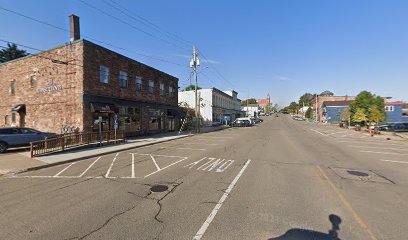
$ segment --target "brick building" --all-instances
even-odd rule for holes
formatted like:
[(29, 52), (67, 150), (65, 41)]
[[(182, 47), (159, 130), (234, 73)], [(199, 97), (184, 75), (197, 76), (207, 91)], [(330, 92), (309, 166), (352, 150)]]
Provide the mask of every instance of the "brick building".
[(99, 126), (97, 120), (102, 116), (103, 130), (112, 130), (114, 125), (114, 118), (118, 118), (119, 128), (133, 135), (160, 132), (178, 129), (178, 79), (170, 75), (105, 48), (86, 40), (80, 39), (79, 28), (79, 18), (71, 14), (71, 42), (43, 52), (0, 64), (0, 127), (7, 126), (20, 126), (31, 127), (42, 131), (61, 132), (71, 129), (82, 131), (97, 131)]
[(355, 96), (323, 96), (315, 95), (313, 99), (313, 105), (314, 114), (315, 116), (317, 110), (317, 121), (319, 122), (324, 121), (326, 120), (324, 115), (323, 106), (324, 108), (323, 104), (324, 102), (341, 101), (350, 101), (355, 100)]

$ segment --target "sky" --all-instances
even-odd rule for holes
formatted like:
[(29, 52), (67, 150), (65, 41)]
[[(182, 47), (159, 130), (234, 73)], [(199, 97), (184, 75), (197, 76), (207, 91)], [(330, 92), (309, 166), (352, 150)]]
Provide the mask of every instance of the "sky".
[[(192, 70), (189, 66), (194, 44), (198, 48), (201, 62), (198, 72), (199, 87), (214, 87), (224, 90), (237, 90), (239, 99), (254, 98), (265, 98), (269, 92), (272, 101), (282, 107), (298, 99), (304, 93), (320, 93), (325, 90), (330, 90), (336, 95), (355, 95), (364, 90), (383, 96), (391, 96), (395, 100), (408, 101), (408, 0), (368, 0), (284, 0), (222, 1), (210, 0), (202, 1), (172, 0), (86, 0), (66, 0), (0, 0), (0, 39), (44, 50), (69, 42), (69, 32), (60, 29), (69, 29), (69, 15), (74, 14), (80, 17), (82, 37), (177, 77), (181, 89), (193, 82)], [(14, 11), (61, 28), (57, 29), (14, 14), (6, 10)], [(7, 44), (0, 41), (0, 47)], [(31, 54), (37, 51), (27, 49)]]

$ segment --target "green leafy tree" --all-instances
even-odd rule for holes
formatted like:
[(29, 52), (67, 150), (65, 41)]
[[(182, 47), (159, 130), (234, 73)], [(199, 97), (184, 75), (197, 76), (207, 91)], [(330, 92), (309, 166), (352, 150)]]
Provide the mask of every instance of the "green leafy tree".
[(355, 101), (350, 104), (349, 108), (352, 116), (357, 113), (357, 109), (362, 109), (362, 110), (366, 115), (366, 116), (370, 117), (370, 110), (374, 107), (383, 115), (385, 116), (385, 105), (384, 100), (382, 97), (374, 95), (370, 92), (366, 91), (361, 91), (356, 97)]
[(344, 110), (342, 114), (342, 121), (347, 122), (349, 122), (351, 117), (351, 113), (349, 108), (348, 108)]
[(266, 114), (270, 114), (272, 112), (272, 108), (271, 104), (267, 104), (265, 107), (265, 112)]
[(298, 114), (299, 105), (295, 102), (291, 102), (289, 106), (288, 107), (288, 112), (296, 114), (297, 112)]
[(364, 110), (365, 109), (359, 108), (358, 108), (352, 118), (353, 118), (353, 122), (360, 123), (364, 123), (368, 121), (368, 118)]
[(300, 107), (307, 106), (312, 106), (314, 95), (310, 93), (306, 93), (302, 95), (299, 100), (299, 105)]
[[(182, 91), (188, 91), (195, 90), (195, 85), (192, 84), (188, 86)], [(198, 86), (197, 87), (198, 90), (202, 88)]]
[(404, 109), (407, 109), (408, 107), (408, 103), (404, 103), (403, 106)]
[(248, 104), (257, 104), (257, 100), (255, 98), (251, 98), (246, 100), (241, 101), (241, 106), (246, 106)]
[(318, 95), (322, 96), (334, 96), (334, 93), (330, 91), (326, 90), (327, 91), (324, 91)]
[(386, 119), (386, 115), (385, 113), (380, 111), (376, 106), (373, 106), (370, 110), (369, 121), (377, 124), (378, 126), (378, 124)]
[(313, 119), (313, 109), (310, 107), (309, 107), (305, 114), (305, 117), (309, 119)]
[(8, 47), (1, 50), (0, 51), (0, 63), (2, 63), (16, 59), (29, 55), (28, 54), (25, 50), (18, 49), (17, 45), (13, 43), (8, 43), (7, 46)]

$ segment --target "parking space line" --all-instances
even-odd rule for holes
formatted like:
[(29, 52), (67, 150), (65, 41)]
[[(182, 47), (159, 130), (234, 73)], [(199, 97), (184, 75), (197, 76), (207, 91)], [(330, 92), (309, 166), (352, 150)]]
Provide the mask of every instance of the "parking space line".
[(389, 162), (395, 163), (399, 163), (408, 164), (408, 161), (404, 161), (390, 160), (385, 160), (381, 159), (380, 161)]
[(314, 129), (309, 129), (321, 135), (326, 136), (327, 136), (327, 135), (321, 132)]
[(201, 149), (191, 148), (175, 147), (159, 147), (162, 149), (171, 149), (186, 150), (193, 150), (202, 151), (206, 151), (206, 149)]
[[(188, 157), (182, 156), (177, 156), (163, 155), (153, 154), (155, 156), (167, 157), (176, 158), (186, 158)], [(142, 155), (146, 156), (150, 156), (152, 154), (139, 153), (130, 153), (133, 154)]]
[(132, 155), (132, 173), (131, 177), (134, 178), (135, 178), (135, 159), (134, 154), (130, 154)]
[(252, 160), (248, 159), (244, 166), (236, 176), (229, 186), (220, 199), (214, 208), (201, 227), (193, 238), (193, 240), (199, 240), (202, 238), (206, 231), (209, 226), (215, 217), (222, 206), (224, 202), (238, 181), (251, 161)]
[(76, 163), (77, 162), (74, 162), (72, 163), (63, 169), (59, 172), (52, 177), (57, 177), (64, 172), (70, 167)]
[(108, 170), (105, 175), (105, 178), (109, 178), (109, 175), (111, 171), (115, 161), (116, 161), (117, 158), (119, 154), (119, 152), (117, 153), (116, 154), (114, 158), (112, 161), (112, 162)]
[(345, 131), (336, 132), (325, 134), (328, 136), (337, 134), (349, 132), (347, 130)]
[(79, 177), (82, 177), (95, 163), (102, 157), (98, 157), (95, 161), (90, 164), (86, 170), (79, 175)]
[(368, 153), (383, 154), (392, 155), (396, 155), (407, 156), (408, 154), (395, 153), (389, 152), (383, 152), (369, 151), (363, 150), (365, 151), (359, 151), (361, 152)]
[(158, 171), (161, 170), (156, 161), (154, 157), (150, 154), (150, 158), (151, 158)]
[(408, 151), (408, 148), (387, 148), (375, 146), (366, 146), (352, 145), (354, 146), (349, 145), (348, 147), (357, 148), (365, 148), (363, 149), (371, 148), (378, 149), (393, 150), (397, 150)]
[(336, 141), (340, 143), (361, 144), (371, 144), (369, 145), (376, 144), (385, 145), (402, 146), (400, 147), (405, 146), (406, 146), (408, 145), (393, 143), (386, 142), (374, 141), (357, 141), (353, 140), (351, 141), (339, 140), (341, 141)]

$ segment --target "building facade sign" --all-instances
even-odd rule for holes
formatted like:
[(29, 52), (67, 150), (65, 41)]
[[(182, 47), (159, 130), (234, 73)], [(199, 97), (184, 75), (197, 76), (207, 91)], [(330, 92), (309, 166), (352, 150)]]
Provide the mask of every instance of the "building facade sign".
[(64, 88), (60, 85), (55, 85), (57, 86), (52, 86), (40, 88), (38, 90), (39, 93), (46, 93), (51, 92), (60, 91)]

